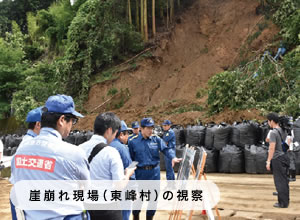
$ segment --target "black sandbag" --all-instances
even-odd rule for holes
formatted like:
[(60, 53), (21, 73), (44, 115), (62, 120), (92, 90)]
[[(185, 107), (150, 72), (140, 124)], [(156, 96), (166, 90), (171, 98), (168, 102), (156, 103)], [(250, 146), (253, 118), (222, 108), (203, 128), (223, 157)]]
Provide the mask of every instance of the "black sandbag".
[(293, 142), (296, 143), (294, 142), (298, 142), (300, 145), (300, 128), (293, 128), (294, 136)]
[(230, 143), (239, 147), (241, 147), (242, 146), (240, 142), (240, 128), (239, 124), (241, 123), (238, 122), (234, 122), (234, 124), (232, 126), (231, 138)]
[(293, 124), (294, 139), (294, 143), (297, 142), (300, 144), (300, 118), (298, 118)]
[(220, 123), (222, 124), (218, 125), (214, 131), (214, 138), (213, 145), (216, 150), (220, 150), (228, 144), (229, 144), (232, 127), (224, 123)]
[(244, 156), (243, 151), (238, 147), (234, 145), (226, 145), (221, 151), (220, 149), (218, 163), (218, 168), (219, 172), (224, 173), (243, 173), (245, 169)]
[(174, 134), (175, 132), (176, 141), (176, 145), (180, 145), (185, 144), (184, 128), (180, 126), (176, 126), (178, 127), (173, 128)]
[(11, 156), (12, 147), (11, 149), (11, 147), (7, 147), (3, 149), (3, 155), (6, 156)]
[(296, 174), (299, 175), (300, 175), (300, 151), (296, 152), (294, 152), (295, 154), (296, 160), (295, 158), (296, 168)]
[(93, 135), (94, 134), (93, 131), (87, 131), (85, 135), (86, 137), (86, 141), (89, 141)]
[(14, 136), (14, 139), (12, 144), (11, 147), (14, 148), (16, 147), (17, 148), (20, 144), (23, 138), (23, 136), (16, 136), (18, 135)]
[(67, 136), (69, 137), (64, 138), (64, 141), (69, 143), (75, 145), (75, 137), (74, 132), (69, 132), (71, 133)]
[(267, 121), (265, 122), (264, 122), (259, 126), (260, 130), (260, 133), (258, 141), (264, 145), (269, 146), (269, 144), (270, 143), (266, 142), (266, 138), (270, 130), (270, 128)]
[(5, 137), (5, 142), (4, 149), (7, 148), (12, 148), (14, 141), (14, 136), (10, 134)]
[(77, 146), (85, 142), (86, 142), (87, 138), (85, 134), (82, 132), (76, 132), (75, 134), (74, 132), (75, 140), (75, 145), (77, 145)]
[(186, 143), (190, 145), (191, 146), (196, 146), (203, 145), (204, 143), (205, 136), (205, 132), (206, 128), (204, 126), (200, 126), (196, 125), (198, 126), (190, 126), (186, 128)]
[(300, 116), (293, 124), (293, 128), (300, 128)]
[(258, 132), (259, 134), (258, 124), (253, 122), (241, 122), (243, 123), (236, 124), (232, 126), (232, 130), (231, 141), (232, 144), (237, 146), (239, 147), (243, 147), (246, 145), (253, 145), (257, 144), (258, 140)]
[(217, 128), (218, 127), (214, 124), (211, 124), (207, 125), (205, 136), (205, 142), (204, 146), (208, 149), (213, 149), (214, 145), (214, 132)]
[(180, 149), (185, 148), (186, 144), (177, 145), (176, 143), (176, 149)]
[(245, 169), (246, 173), (257, 174), (259, 174), (270, 173), (270, 172), (266, 170), (266, 163), (268, 155), (268, 147), (264, 145), (258, 145), (260, 146), (252, 145), (246, 145), (245, 148), (244, 152), (245, 156)]
[(16, 146), (12, 148), (10, 154), (10, 156), (12, 156), (16, 153), (18, 146)]
[(205, 167), (204, 169), (205, 173), (213, 173), (218, 172), (218, 165), (217, 167), (218, 159), (218, 152), (220, 152), (214, 149), (206, 149), (205, 147), (205, 150), (207, 154), (206, 160)]

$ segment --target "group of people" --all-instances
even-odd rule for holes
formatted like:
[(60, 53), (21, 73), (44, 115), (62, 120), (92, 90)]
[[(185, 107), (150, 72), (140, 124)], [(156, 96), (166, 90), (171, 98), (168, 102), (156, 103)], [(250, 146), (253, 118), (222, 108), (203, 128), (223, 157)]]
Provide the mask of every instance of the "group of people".
[[(129, 129), (124, 121), (121, 121), (114, 113), (108, 112), (99, 114), (94, 121), (94, 133), (90, 140), (78, 146), (73, 145), (63, 141), (69, 134), (73, 126), (83, 115), (76, 111), (74, 102), (71, 96), (64, 95), (55, 95), (49, 97), (44, 106), (33, 110), (28, 113), (26, 120), (29, 128), (18, 148), (16, 153), (13, 158), (11, 165), (11, 176), (10, 180), (12, 184), (16, 183), (23, 180), (128, 180), (132, 179), (141, 180), (160, 180), (160, 159), (159, 152), (163, 153), (166, 159), (167, 177), (168, 180), (174, 180), (175, 178), (173, 167), (175, 163), (179, 163), (181, 159), (175, 157), (175, 135), (171, 128), (171, 121), (165, 120), (163, 124), (164, 132), (163, 139), (153, 134), (154, 122), (152, 118), (144, 118), (139, 122), (132, 123), (133, 134), (129, 136)], [(132, 210), (88, 210), (88, 211), (64, 209), (52, 210), (20, 210), (11, 202), (11, 207), (13, 219), (32, 219), (70, 219), (74, 220), (85, 219), (112, 219), (116, 220), (121, 219), (128, 220)], [(147, 210), (146, 219), (152, 220), (155, 214), (155, 210)], [(133, 210), (133, 220), (139, 219), (140, 210)], [(133, 160), (138, 162), (137, 167), (129, 167)], [(11, 201), (13, 201), (16, 196), (13, 190), (11, 193)]]
[[(171, 120), (165, 120), (162, 125), (164, 131), (163, 138), (153, 135), (154, 122), (152, 118), (143, 118), (140, 122), (136, 121), (132, 123), (132, 128), (128, 128), (125, 122), (120, 120), (114, 113), (108, 112), (99, 114), (94, 121), (94, 133), (90, 140), (78, 146), (73, 145), (63, 141), (69, 134), (74, 124), (84, 116), (75, 110), (75, 105), (72, 97), (65, 95), (55, 95), (49, 97), (44, 106), (34, 109), (28, 113), (26, 120), (28, 124), (28, 130), (19, 146), (11, 164), (11, 184), (24, 180), (142, 180), (160, 180), (160, 151), (165, 157), (167, 180), (176, 180), (173, 169), (174, 163), (178, 163), (182, 160), (176, 157), (175, 152), (176, 141), (174, 132), (171, 128)], [(289, 184), (288, 173), (290, 161), (283, 144), (288, 132), (281, 126), (279, 116), (275, 113), (270, 113), (267, 117), (269, 126), (272, 130), (267, 139), (269, 143), (269, 151), (265, 169), (273, 171), (274, 181), (277, 192), (278, 200), (273, 207), (284, 208), (289, 207)], [(70, 219), (74, 220), (85, 219), (119, 219), (128, 220), (132, 210), (109, 210), (109, 205), (107, 210), (90, 210), (86, 211), (66, 209), (50, 210), (19, 210), (12, 202), (16, 196), (12, 189), (11, 196), (11, 209), (13, 219)], [(147, 210), (145, 219), (152, 220), (155, 214), (155, 210)], [(132, 211), (134, 220), (139, 220), (140, 209)], [(129, 166), (133, 161), (138, 162), (136, 167)], [(131, 129), (133, 133), (129, 135)]]

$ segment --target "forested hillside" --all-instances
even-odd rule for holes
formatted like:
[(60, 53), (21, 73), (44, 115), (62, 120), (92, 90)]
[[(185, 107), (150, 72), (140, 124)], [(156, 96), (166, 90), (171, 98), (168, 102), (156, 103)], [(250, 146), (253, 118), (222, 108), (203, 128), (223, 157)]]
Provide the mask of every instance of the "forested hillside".
[[(198, 121), (213, 120), (216, 114), (233, 110), (247, 113), (238, 115), (242, 118), (247, 116), (255, 118), (268, 111), (275, 111), (299, 117), (300, 83), (300, 3), (296, 0), (259, 0), (255, 1), (227, 0), (223, 1), (211, 0), (167, 0), (122, 0), (77, 0), (72, 6), (69, 0), (45, 1), (3, 0), (0, 5), (0, 114), (3, 119), (12, 115), (23, 121), (29, 109), (42, 105), (49, 95), (60, 93), (72, 95), (81, 111), (88, 116), (79, 123), (78, 129), (90, 129), (94, 116), (99, 112), (113, 110), (129, 122), (146, 115), (159, 119), (169, 117), (176, 123), (194, 123)], [(279, 48), (285, 48), (285, 53), (273, 59)]]

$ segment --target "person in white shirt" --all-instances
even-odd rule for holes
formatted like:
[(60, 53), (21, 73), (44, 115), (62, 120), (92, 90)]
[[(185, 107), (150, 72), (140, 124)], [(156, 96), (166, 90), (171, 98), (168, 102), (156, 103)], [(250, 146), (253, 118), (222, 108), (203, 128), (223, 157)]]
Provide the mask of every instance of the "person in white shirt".
[[(133, 175), (135, 168), (126, 168), (124, 172), (123, 164), (118, 150), (108, 145), (114, 140), (117, 133), (121, 125), (121, 121), (114, 113), (108, 112), (97, 116), (94, 123), (94, 134), (90, 140), (80, 145), (79, 146), (83, 149), (90, 164), (90, 172), (92, 180), (128, 180)], [(122, 214), (121, 210), (88, 210), (91, 216), (91, 220), (97, 219), (114, 220), (122, 220)]]

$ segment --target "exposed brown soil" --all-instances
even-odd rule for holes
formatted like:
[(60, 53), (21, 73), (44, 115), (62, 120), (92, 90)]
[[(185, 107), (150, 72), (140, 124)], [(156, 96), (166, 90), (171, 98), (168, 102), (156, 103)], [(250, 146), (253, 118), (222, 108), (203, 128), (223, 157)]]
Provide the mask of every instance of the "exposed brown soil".
[[(210, 77), (223, 71), (237, 64), (244, 59), (263, 51), (267, 44), (271, 42), (278, 29), (269, 22), (267, 27), (262, 30), (260, 35), (250, 42), (247, 40), (259, 30), (258, 24), (266, 23), (261, 15), (257, 15), (255, 10), (260, 1), (246, 0), (203, 0), (197, 1), (175, 20), (180, 22), (176, 23), (170, 32), (159, 39), (157, 47), (151, 51), (152, 57), (140, 60), (128, 65), (137, 65), (133, 70), (127, 70), (117, 73), (118, 77), (112, 80), (96, 84), (91, 87), (88, 99), (84, 106), (88, 116), (80, 121), (75, 129), (85, 130), (92, 129), (95, 116), (101, 112), (112, 110), (128, 123), (146, 116), (153, 116), (157, 123), (168, 117), (177, 124), (193, 124), (199, 121), (223, 121), (230, 122), (243, 119), (261, 119), (260, 112), (255, 110), (234, 112), (228, 110), (218, 115), (211, 117), (207, 117), (206, 97), (197, 100), (196, 95), (198, 89), (207, 87), (207, 82)], [(117, 95), (103, 105), (100, 105), (112, 97), (107, 94), (112, 88), (127, 91), (125, 95)], [(120, 104), (123, 98), (124, 102), (123, 107), (117, 109), (116, 105)], [(193, 108), (193, 106), (201, 106), (201, 108)], [(242, 57), (240, 51), (244, 50)]]

